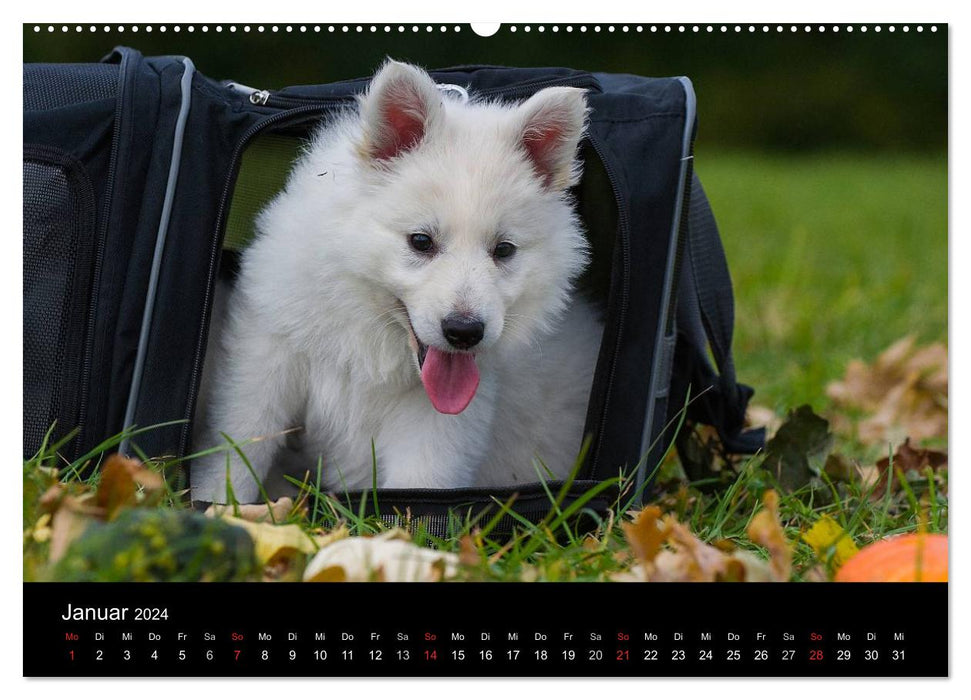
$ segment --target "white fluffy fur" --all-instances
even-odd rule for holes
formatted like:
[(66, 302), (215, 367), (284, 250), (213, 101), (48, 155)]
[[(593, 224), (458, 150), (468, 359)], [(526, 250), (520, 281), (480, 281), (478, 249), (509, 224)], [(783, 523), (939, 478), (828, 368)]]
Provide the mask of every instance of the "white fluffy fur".
[[(269, 436), (244, 448), (258, 476), (264, 481), (286, 445), (280, 431), (300, 425), (300, 469), (314, 472), (318, 454), (323, 456), (323, 478), (326, 488), (362, 488), (371, 485), (373, 440), (379, 487), (448, 488), (475, 485), (503, 486), (535, 481), (537, 456), (560, 478), (569, 472), (581, 444), (585, 412), (602, 331), (594, 311), (569, 293), (587, 261), (586, 241), (565, 189), (579, 177), (576, 153), (587, 107), (581, 90), (546, 88), (519, 106), (445, 98), (424, 71), (391, 61), (380, 70), (359, 107), (320, 129), (289, 177), (286, 188), (259, 216), (257, 239), (245, 253), (221, 346), (209, 359), (214, 375), (201, 448), (221, 443), (220, 431), (239, 441)], [(475, 350), (481, 381), (472, 403), (459, 415), (438, 414), (425, 394), (402, 303), (418, 336), (426, 345), (447, 349), (440, 320), (453, 311), (478, 315), (485, 323), (485, 336)], [(387, 160), (373, 158), (375, 139), (389, 139), (381, 101), (419, 101), (403, 106), (426, 121), (421, 142)], [(225, 501), (226, 455), (198, 460), (191, 470), (194, 500)], [(241, 502), (259, 500), (258, 487), (246, 467), (233, 455), (230, 468), (234, 496)], [(546, 153), (545, 172), (529, 156), (523, 140), (550, 133), (558, 139)], [(430, 258), (414, 253), (407, 237), (420, 228), (433, 229), (438, 253)], [(519, 248), (507, 262), (492, 258), (492, 249), (506, 239)]]

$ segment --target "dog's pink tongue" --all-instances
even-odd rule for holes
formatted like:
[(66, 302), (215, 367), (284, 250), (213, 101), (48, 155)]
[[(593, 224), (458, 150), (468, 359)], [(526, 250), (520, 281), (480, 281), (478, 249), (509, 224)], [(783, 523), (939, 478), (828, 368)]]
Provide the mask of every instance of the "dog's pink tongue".
[(426, 393), (436, 410), (444, 414), (457, 414), (462, 412), (472, 400), (479, 384), (479, 373), (473, 355), (465, 353), (448, 353), (430, 346), (422, 366), (421, 377)]

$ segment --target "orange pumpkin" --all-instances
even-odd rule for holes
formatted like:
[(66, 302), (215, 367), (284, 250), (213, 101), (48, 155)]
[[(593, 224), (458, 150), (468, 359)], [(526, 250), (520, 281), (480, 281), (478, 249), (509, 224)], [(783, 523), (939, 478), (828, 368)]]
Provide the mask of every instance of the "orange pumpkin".
[(836, 582), (946, 582), (948, 578), (948, 539), (946, 535), (934, 534), (907, 534), (893, 537), (873, 543), (863, 548), (840, 568), (835, 577)]

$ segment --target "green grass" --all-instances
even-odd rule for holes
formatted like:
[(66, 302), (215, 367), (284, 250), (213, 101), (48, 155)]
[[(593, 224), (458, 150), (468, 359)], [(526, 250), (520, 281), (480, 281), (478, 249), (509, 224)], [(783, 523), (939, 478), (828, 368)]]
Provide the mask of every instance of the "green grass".
[(922, 343), (947, 340), (947, 156), (769, 155), (750, 153), (707, 153), (700, 149), (695, 161), (720, 227), (735, 287), (736, 305), (735, 359), (739, 378), (756, 388), (756, 401), (780, 411), (808, 402), (817, 410), (825, 408), (825, 384), (842, 376), (848, 360), (858, 357), (869, 361), (898, 338), (915, 332)]
[[(737, 477), (724, 489), (704, 493), (687, 485), (669, 481), (655, 497), (660, 505), (705, 541), (727, 543), (737, 548), (761, 552), (746, 536), (747, 525), (761, 508), (762, 497), (769, 488), (781, 492), (780, 518), (793, 549), (793, 580), (802, 580), (832, 569), (825, 555), (819, 558), (799, 537), (823, 515), (831, 516), (859, 546), (893, 534), (918, 531), (947, 532), (948, 504), (932, 474), (911, 479), (904, 490), (876, 499), (871, 497), (872, 489), (857, 481), (808, 486), (785, 495), (770, 472), (762, 468), (760, 456), (741, 465)], [(633, 483), (620, 481), (621, 495), (606, 515), (589, 513), (596, 527), (577, 530), (572, 523), (578, 508), (565, 506), (557, 493), (550, 492), (550, 515), (538, 525), (521, 520), (513, 537), (497, 534), (495, 527), (500, 517), (508, 511), (507, 504), (498, 503), (491, 513), (471, 519), (456, 513), (444, 537), (433, 536), (418, 522), (412, 529), (415, 544), (458, 553), (469, 538), (475, 541), (478, 561), (466, 564), (461, 574), (464, 579), (486, 581), (602, 581), (628, 568), (634, 562), (619, 525), (629, 506)], [(317, 491), (312, 484), (304, 484), (305, 490), (320, 499), (304, 514), (292, 513), (285, 522), (297, 524), (311, 532), (346, 527), (352, 536), (376, 534), (390, 527), (378, 517), (364, 515), (364, 500), (358, 508)], [(48, 469), (59, 463), (56, 446), (45, 446), (24, 464), (24, 521), (26, 531), (39, 517), (37, 499), (50, 483)], [(95, 487), (99, 480), (99, 463), (88, 459), (61, 466), (61, 477), (75, 494)], [(24, 568), (26, 580), (46, 579), (49, 573), (45, 565), (49, 543), (25, 537)], [(179, 494), (168, 491), (155, 507), (167, 509), (189, 508)], [(165, 474), (174, 466), (171, 462), (148, 462), (148, 466)], [(234, 442), (218, 449), (225, 451), (245, 448)], [(112, 446), (121, 443), (124, 433), (108, 441)]]
[[(739, 379), (757, 388), (756, 400), (781, 413), (807, 402), (822, 414), (833, 410), (825, 395), (826, 384), (841, 377), (850, 358), (871, 359), (900, 337), (914, 332), (921, 342), (947, 341), (947, 177), (945, 156), (764, 155), (749, 153), (706, 153), (701, 150), (696, 164), (719, 222), (735, 284), (736, 304), (735, 356)], [(502, 507), (474, 522), (456, 514), (446, 538), (436, 538), (417, 525), (413, 538), (421, 545), (459, 552), (464, 536), (472, 534), (480, 544), (479, 563), (465, 570), (468, 577), (481, 580), (601, 580), (629, 565), (629, 556), (620, 527), (630, 492), (624, 484), (624, 496), (590, 534), (577, 531), (552, 492), (550, 516), (540, 526), (521, 522), (515, 538), (498, 537), (493, 530)], [(820, 482), (781, 496), (780, 512), (787, 536), (794, 545), (794, 580), (815, 576), (829, 565), (798, 538), (824, 514), (833, 517), (859, 545), (894, 534), (918, 530), (947, 533), (946, 477), (914, 473), (901, 490), (876, 500), (861, 482)], [(726, 540), (741, 548), (759, 550), (744, 534), (765, 490), (779, 487), (758, 456), (739, 465), (737, 476), (723, 481), (718, 488), (703, 490), (676, 480), (677, 465), (665, 464), (666, 482), (655, 500), (706, 541)], [(48, 444), (24, 465), (24, 530), (40, 517), (36, 502), (49, 479), (38, 467), (59, 467), (62, 480), (75, 481), (83, 472), (87, 487), (98, 483), (99, 450), (115, 447), (123, 436), (116, 436), (76, 463), (64, 464)], [(380, 520), (363, 515), (364, 509), (323, 498), (306, 516), (292, 519), (308, 529), (348, 526), (352, 534), (371, 534), (387, 527)], [(25, 538), (25, 577), (42, 576), (47, 544)], [(859, 446), (837, 443), (836, 450), (862, 458)], [(184, 507), (178, 493), (170, 492), (162, 507)], [(177, 465), (165, 462), (155, 466), (168, 475), (177, 474)], [(245, 449), (233, 443), (210, 450)]]

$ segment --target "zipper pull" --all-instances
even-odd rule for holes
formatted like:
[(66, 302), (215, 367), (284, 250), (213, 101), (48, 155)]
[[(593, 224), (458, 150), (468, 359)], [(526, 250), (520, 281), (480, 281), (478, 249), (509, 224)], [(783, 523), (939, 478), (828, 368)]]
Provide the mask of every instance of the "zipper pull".
[(266, 105), (271, 93), (267, 90), (256, 90), (250, 94), (249, 99), (252, 104), (257, 105)]

